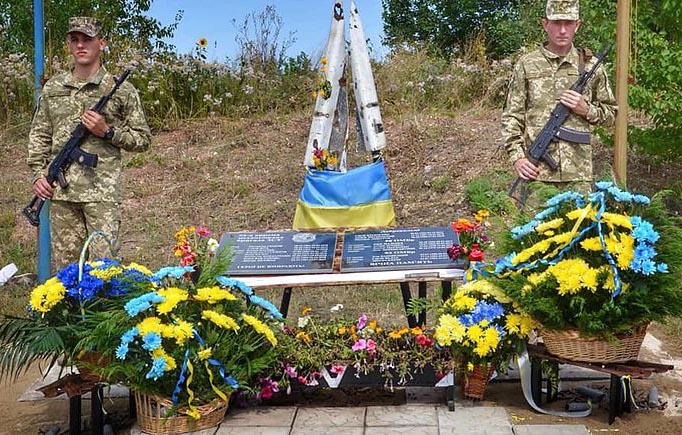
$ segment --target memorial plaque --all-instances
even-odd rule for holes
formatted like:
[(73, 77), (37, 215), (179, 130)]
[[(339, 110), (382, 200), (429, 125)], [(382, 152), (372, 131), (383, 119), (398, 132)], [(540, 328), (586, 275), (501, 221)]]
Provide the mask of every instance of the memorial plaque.
[(245, 275), (272, 275), (322, 273), (331, 273), (333, 268), (333, 261), (337, 238), (335, 232), (304, 232), (287, 231), (283, 232), (233, 232), (223, 233), (219, 247), (230, 246), (233, 254), (233, 258), (227, 273), (234, 276)]
[(465, 268), (465, 261), (459, 260), (454, 262), (447, 256), (447, 248), (454, 242), (459, 241), (452, 227), (420, 227), (416, 228), (388, 229), (350, 232), (344, 234), (341, 265), (341, 272), (350, 272), (382, 270), (446, 268)]

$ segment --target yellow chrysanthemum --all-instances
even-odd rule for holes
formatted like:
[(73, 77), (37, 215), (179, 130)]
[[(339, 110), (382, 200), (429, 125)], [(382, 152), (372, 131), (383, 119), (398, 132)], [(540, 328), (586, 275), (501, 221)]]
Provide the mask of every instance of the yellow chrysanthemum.
[(91, 276), (101, 279), (105, 281), (110, 281), (112, 277), (122, 273), (123, 269), (120, 267), (112, 266), (105, 269), (94, 269), (89, 272)]
[(535, 230), (536, 232), (541, 234), (547, 231), (554, 230), (555, 230), (560, 227), (564, 224), (564, 219), (562, 218), (557, 218), (550, 221), (544, 222), (538, 225)]
[(222, 300), (233, 301), (237, 299), (233, 294), (226, 289), (216, 286), (211, 287), (206, 287), (198, 289), (194, 299), (201, 301), (205, 301), (210, 304), (214, 304)]
[(576, 259), (565, 259), (556, 264), (549, 267), (546, 271), (553, 275), (559, 284), (558, 293), (561, 295), (574, 294), (583, 289), (587, 289), (593, 292), (597, 290), (597, 285), (598, 269), (591, 268), (583, 259), (578, 258)]
[(602, 215), (602, 221), (606, 222), (610, 227), (618, 226), (624, 228), (632, 230), (632, 224), (629, 217), (625, 215), (608, 212), (604, 212)]
[(245, 322), (250, 325), (259, 333), (265, 336), (268, 341), (274, 346), (278, 345), (277, 344), (277, 340), (272, 330), (265, 324), (255, 317), (242, 313), (242, 317)]
[(202, 318), (206, 319), (212, 322), (218, 326), (225, 329), (231, 329), (237, 332), (240, 328), (239, 326), (233, 318), (224, 314), (218, 313), (212, 310), (203, 310), (202, 313)]
[(156, 311), (160, 314), (165, 314), (169, 313), (176, 307), (179, 302), (184, 301), (188, 299), (188, 292), (180, 288), (174, 287), (169, 287), (167, 288), (162, 288), (157, 290), (157, 293), (163, 297), (164, 301), (160, 303), (156, 306)]
[(165, 338), (171, 338), (175, 339), (176, 343), (180, 346), (184, 345), (185, 342), (193, 336), (193, 330), (192, 325), (188, 322), (178, 318), (174, 318), (175, 324), (164, 325), (164, 328), (161, 335)]
[(203, 361), (209, 359), (212, 355), (212, 348), (209, 347), (198, 352), (198, 358)]
[(158, 334), (164, 336), (166, 327), (162, 323), (161, 319), (157, 317), (147, 317), (136, 325), (138, 329), (140, 337), (143, 337), (149, 333), (153, 332)]
[(30, 296), (30, 305), (33, 310), (44, 314), (49, 311), (64, 298), (66, 289), (60, 280), (54, 277), (47, 280), (44, 284), (40, 285), (33, 289)]
[(147, 276), (151, 276), (153, 274), (151, 270), (144, 266), (133, 262), (129, 264), (126, 268), (126, 269), (139, 271), (141, 273)]

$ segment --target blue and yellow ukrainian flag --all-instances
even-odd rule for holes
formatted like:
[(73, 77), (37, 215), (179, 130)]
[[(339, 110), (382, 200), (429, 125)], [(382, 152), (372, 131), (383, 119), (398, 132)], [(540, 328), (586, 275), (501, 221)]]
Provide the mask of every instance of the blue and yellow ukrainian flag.
[(294, 229), (353, 227), (395, 226), (395, 214), (383, 160), (374, 163), (355, 168), (345, 172), (311, 170), (306, 173), (304, 184), (298, 200), (293, 225)]

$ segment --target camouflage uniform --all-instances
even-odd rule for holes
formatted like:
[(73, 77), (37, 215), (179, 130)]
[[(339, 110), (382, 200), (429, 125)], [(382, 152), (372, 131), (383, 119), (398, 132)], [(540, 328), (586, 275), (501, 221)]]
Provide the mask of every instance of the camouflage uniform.
[[(147, 150), (151, 140), (151, 134), (145, 118), (137, 90), (128, 82), (124, 82), (106, 105), (103, 114), (106, 122), (116, 132), (110, 141), (89, 134), (80, 146), (84, 151), (99, 155), (96, 169), (73, 163), (65, 174), (69, 185), (66, 189), (57, 188), (52, 201), (51, 212), (51, 231), (53, 264), (57, 269), (77, 259), (87, 235), (98, 230), (104, 232), (117, 244), (118, 235), (121, 219), (121, 150), (140, 152)], [(34, 174), (34, 182), (46, 174), (48, 165), (69, 138), (72, 130), (80, 121), (83, 113), (93, 107), (100, 98), (109, 92), (113, 85), (114, 77), (101, 66), (99, 71), (87, 80), (82, 80), (69, 73), (57, 75), (45, 84), (33, 121), (29, 137), (28, 154), (28, 163)], [(95, 257), (110, 256), (109, 248), (103, 240), (95, 238), (90, 246), (90, 251)], [(88, 35), (88, 29), (82, 27), (76, 30)]]
[[(578, 79), (581, 66), (587, 71), (597, 59), (583, 54), (573, 46), (567, 55), (562, 57), (549, 51), (544, 46), (521, 57), (514, 69), (502, 116), (503, 138), (507, 152), (512, 163), (524, 157), (526, 148), (532, 143), (547, 121), (561, 94), (571, 86)], [(559, 164), (559, 168), (553, 172), (543, 161), (539, 165), (540, 173), (537, 179), (540, 181), (558, 183), (579, 181), (585, 183), (591, 182), (593, 177), (592, 149), (590, 144), (577, 144), (564, 141), (550, 143), (549, 153)], [(583, 93), (590, 107), (586, 117), (571, 113), (563, 126), (576, 130), (590, 132), (593, 125), (610, 125), (614, 122), (617, 106), (604, 69), (601, 65), (587, 84)], [(550, 0), (547, 5), (547, 18), (555, 20), (578, 20), (577, 0)]]

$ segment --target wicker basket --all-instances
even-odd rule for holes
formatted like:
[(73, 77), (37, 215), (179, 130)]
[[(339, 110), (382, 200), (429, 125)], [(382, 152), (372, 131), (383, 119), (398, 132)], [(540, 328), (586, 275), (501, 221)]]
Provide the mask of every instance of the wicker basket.
[(486, 389), (490, 379), (494, 371), (494, 366), (490, 364), (485, 365), (478, 364), (474, 366), (472, 371), (465, 374), (462, 385), (462, 394), (464, 398), (479, 400), (482, 400), (485, 394)]
[(218, 400), (196, 407), (201, 416), (197, 421), (185, 414), (186, 408), (181, 406), (170, 418), (166, 416), (173, 405), (172, 400), (134, 391), (138, 423), (142, 432), (153, 435), (160, 434), (176, 434), (197, 431), (217, 426), (223, 421), (228, 407), (228, 403)]
[(629, 333), (617, 334), (615, 342), (593, 338), (581, 338), (577, 330), (567, 330), (563, 331), (543, 329), (540, 334), (547, 351), (559, 357), (574, 361), (604, 363), (623, 362), (637, 359), (645, 335), (648, 322)]

